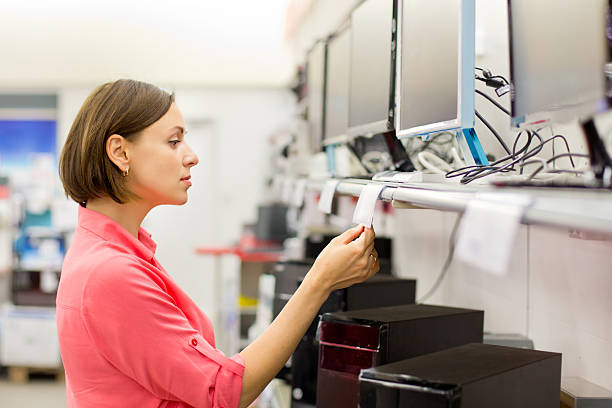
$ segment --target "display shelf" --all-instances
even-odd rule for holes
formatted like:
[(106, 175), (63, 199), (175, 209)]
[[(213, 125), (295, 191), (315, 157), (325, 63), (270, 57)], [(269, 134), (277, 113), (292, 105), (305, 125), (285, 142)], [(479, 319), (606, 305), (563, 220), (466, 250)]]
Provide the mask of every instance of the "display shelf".
[[(378, 182), (360, 179), (342, 179), (336, 190), (336, 194), (359, 196), (363, 187), (368, 184), (383, 184), (388, 187), (381, 193), (381, 200), (394, 201), (400, 208), (404, 203), (412, 207), (436, 209), (446, 211), (463, 212), (470, 201), (478, 197), (479, 193), (493, 193), (510, 198), (519, 195), (528, 198), (531, 202), (520, 221), (527, 225), (540, 225), (595, 232), (612, 235), (612, 190), (595, 189), (537, 188), (499, 188), (484, 184), (466, 185), (451, 182), (447, 183), (396, 183)], [(308, 188), (321, 192), (327, 180), (309, 180)]]
[(243, 262), (277, 262), (281, 259), (282, 253), (281, 248), (267, 248), (263, 249), (250, 248), (246, 248), (239, 246), (228, 246), (218, 247), (203, 246), (199, 247), (196, 247), (195, 252), (201, 255), (213, 255), (217, 256), (224, 255), (235, 255)]

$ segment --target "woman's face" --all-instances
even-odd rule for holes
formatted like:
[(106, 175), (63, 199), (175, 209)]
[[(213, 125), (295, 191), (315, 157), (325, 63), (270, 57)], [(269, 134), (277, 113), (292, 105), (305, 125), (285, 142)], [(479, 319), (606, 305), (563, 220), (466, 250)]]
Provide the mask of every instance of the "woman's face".
[(135, 138), (134, 142), (128, 142), (129, 174), (128, 186), (132, 192), (136, 194), (144, 201), (154, 206), (165, 204), (184, 204), (188, 199), (187, 190), (191, 186), (190, 175), (190, 169), (198, 163), (198, 157), (184, 140), (185, 129), (184, 120), (181, 113), (173, 102), (167, 113), (156, 122), (146, 128)]

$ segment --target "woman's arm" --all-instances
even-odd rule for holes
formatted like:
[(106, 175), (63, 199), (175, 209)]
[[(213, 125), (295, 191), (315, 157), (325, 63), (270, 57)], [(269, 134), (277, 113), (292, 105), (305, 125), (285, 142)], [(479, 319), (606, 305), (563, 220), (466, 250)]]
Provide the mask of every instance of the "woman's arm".
[(332, 291), (363, 281), (375, 274), (379, 270), (378, 255), (374, 248), (374, 230), (360, 226), (348, 230), (341, 235), (333, 239), (321, 253), (299, 287), (286, 305), (269, 327), (251, 344), (240, 353), (245, 362), (240, 407), (246, 407), (257, 397), (283, 366), (294, 350), (324, 302)]

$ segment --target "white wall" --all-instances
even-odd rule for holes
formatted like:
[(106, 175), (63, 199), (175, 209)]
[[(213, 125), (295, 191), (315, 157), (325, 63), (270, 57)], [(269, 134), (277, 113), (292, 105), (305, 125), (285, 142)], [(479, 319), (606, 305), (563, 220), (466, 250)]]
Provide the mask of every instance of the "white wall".
[(0, 87), (15, 88), (85, 86), (122, 77), (132, 77), (156, 83), (167, 83), (177, 86), (231, 86), (238, 87), (269, 86), (282, 87), (289, 81), (293, 73), (289, 55), (282, 43), (283, 22), (287, 0), (270, 0), (262, 2), (239, 0), (224, 2), (213, 0), (179, 0), (170, 2), (163, 0), (135, 1), (109, 0), (102, 2), (86, 2), (75, 0), (30, 0), (26, 2), (3, 1), (0, 29), (0, 53), (3, 62), (0, 66)]

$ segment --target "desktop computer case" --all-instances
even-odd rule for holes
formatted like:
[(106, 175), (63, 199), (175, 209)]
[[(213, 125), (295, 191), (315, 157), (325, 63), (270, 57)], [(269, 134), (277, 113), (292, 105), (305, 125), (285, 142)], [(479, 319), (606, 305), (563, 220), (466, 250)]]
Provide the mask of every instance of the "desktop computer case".
[(360, 408), (514, 408), (556, 408), (560, 406), (561, 354), (510, 347), (473, 343), (365, 370), (360, 373)]
[(357, 407), (359, 400), (359, 387), (358, 378), (360, 370), (385, 364), (473, 342), (482, 342), (484, 311), (429, 305), (405, 305), (372, 309), (324, 314), (321, 319), (318, 330), (319, 340), (319, 358), (316, 407), (320, 408), (345, 407)]
[[(377, 275), (366, 281), (344, 289), (334, 291), (322, 306), (318, 314), (341, 311), (347, 311), (379, 307), (411, 304), (415, 304), (416, 288), (416, 281), (411, 279), (401, 279), (386, 275)], [(311, 325), (297, 347), (291, 359), (292, 406), (307, 404), (313, 406), (316, 402), (318, 354), (318, 342), (316, 338), (316, 331), (319, 320), (317, 316), (313, 321)]]

